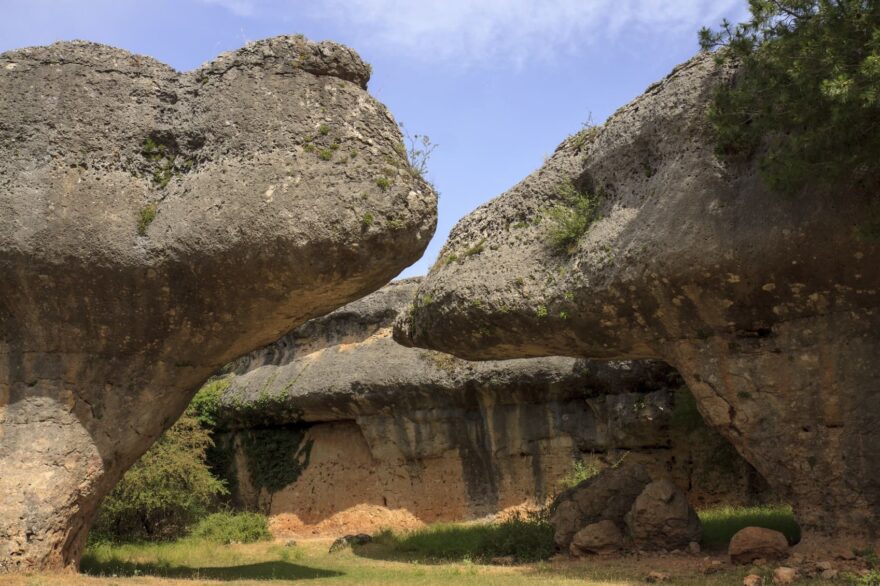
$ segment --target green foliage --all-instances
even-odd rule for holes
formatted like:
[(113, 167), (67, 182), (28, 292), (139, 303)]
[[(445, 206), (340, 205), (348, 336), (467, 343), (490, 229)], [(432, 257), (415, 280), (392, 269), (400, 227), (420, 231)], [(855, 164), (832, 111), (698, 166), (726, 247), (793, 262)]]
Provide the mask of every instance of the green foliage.
[(140, 209), (138, 214), (137, 233), (141, 236), (145, 236), (148, 227), (155, 219), (157, 212), (157, 206), (153, 202)]
[(248, 470), (251, 481), (256, 489), (266, 488), (270, 493), (274, 493), (295, 482), (304, 469), (308, 466), (313, 440), (305, 440), (305, 429), (283, 427), (281, 428), (251, 429), (241, 431), (241, 444), (246, 457)]
[(363, 228), (369, 228), (374, 222), (374, 217), (372, 213), (366, 212), (363, 216), (361, 222)]
[(210, 432), (201, 425), (195, 416), (187, 412), (168, 430), (159, 439), (123, 477), (102, 505), (93, 533), (97, 536), (118, 540), (158, 540), (181, 536), (192, 523), (207, 513), (218, 497), (228, 493), (224, 484), (212, 476), (206, 464), (206, 452), (212, 444)]
[(766, 144), (761, 163), (764, 178), (771, 187), (783, 193), (793, 193), (810, 181), (832, 186), (844, 180), (849, 184), (869, 182), (875, 187), (880, 164), (880, 2), (861, 0), (749, 0), (751, 19), (737, 25), (724, 21), (720, 31), (700, 30), (700, 42), (704, 50), (726, 45), (717, 55), (720, 60), (740, 64), (739, 72), (732, 84), (719, 89), (708, 116), (716, 132), (718, 152), (723, 155), (749, 157)]
[(466, 249), (462, 254), (462, 258), (463, 258), (479, 254), (484, 251), (485, 243), (485, 237), (477, 243)]
[(518, 562), (532, 562), (548, 558), (555, 553), (554, 528), (547, 520), (538, 515), (527, 516), (516, 516), (498, 523), (453, 524), (449, 523), (434, 524), (411, 533), (396, 534), (388, 529), (373, 537), (377, 543), (392, 547), (395, 551), (408, 557), (434, 561), (487, 561), (494, 557), (513, 556)]
[(702, 544), (706, 549), (726, 548), (734, 534), (745, 527), (753, 526), (776, 530), (784, 534), (791, 545), (799, 542), (801, 533), (799, 527), (794, 518), (791, 506), (770, 506), (766, 505), (753, 507), (736, 507), (724, 506), (705, 510), (698, 512), (702, 525)]
[(318, 154), (318, 156), (321, 160), (325, 161), (329, 161), (332, 159), (333, 155), (333, 150), (327, 149), (321, 149)]
[(318, 131), (321, 136), (325, 136), (328, 135), (331, 129), (330, 128), (327, 124), (321, 124), (319, 127)]
[(234, 543), (251, 543), (271, 539), (266, 516), (261, 514), (250, 512), (218, 512), (210, 515), (199, 521), (193, 528), (191, 532), (192, 537), (212, 542), (225, 544)]
[(601, 472), (601, 468), (595, 456), (591, 456), (589, 462), (585, 462), (579, 459), (573, 461), (571, 471), (558, 481), (561, 488), (564, 490), (575, 486), (586, 480), (595, 476)]
[(586, 233), (592, 224), (598, 217), (598, 209), (601, 197), (598, 195), (588, 194), (578, 190), (570, 180), (561, 184), (557, 189), (561, 202), (549, 211), (549, 217), (551, 221), (549, 232), (550, 243), (553, 249), (560, 253), (570, 253), (574, 251), (579, 241)]
[(221, 404), (221, 399), (223, 395), (229, 387), (230, 383), (229, 377), (211, 379), (200, 388), (189, 405), (188, 410), (205, 428), (210, 429), (216, 428), (218, 424), (218, 416), (220, 412)]
[(381, 176), (376, 179), (376, 185), (383, 191), (387, 191), (391, 184), (391, 180), (385, 176)]
[(400, 124), (401, 131), (404, 135), (409, 145), (406, 149), (405, 154), (412, 172), (423, 178), (427, 174), (429, 161), (434, 151), (439, 146), (432, 142), (429, 136), (422, 134), (418, 134), (410, 135), (405, 129), (403, 124)]
[(546, 306), (544, 305), (538, 305), (535, 310), (536, 316), (536, 317), (541, 318), (546, 318), (548, 315), (548, 310)]

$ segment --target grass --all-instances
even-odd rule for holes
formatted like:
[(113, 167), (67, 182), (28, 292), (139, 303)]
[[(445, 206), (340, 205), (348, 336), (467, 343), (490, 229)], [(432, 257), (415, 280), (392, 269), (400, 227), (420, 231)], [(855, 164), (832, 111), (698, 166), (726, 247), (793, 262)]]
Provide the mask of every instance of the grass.
[[(701, 573), (702, 556), (687, 556), (677, 559), (673, 556), (611, 559), (556, 560), (511, 566), (482, 565), (471, 560), (426, 564), (404, 559), (388, 559), (394, 548), (382, 543), (367, 544), (356, 551), (345, 550), (329, 555), (330, 539), (305, 541), (292, 546), (267, 542), (248, 544), (219, 545), (209, 542), (190, 539), (167, 544), (107, 545), (92, 546), (87, 550), (82, 563), (83, 574), (41, 574), (4, 577), (4, 586), (187, 586), (210, 584), (237, 586), (259, 586), (289, 584), (297, 580), (308, 580), (308, 584), (326, 584), (421, 585), (450, 584), (472, 586), (571, 586), (634, 586), (644, 584), (647, 573), (656, 570), (672, 575), (671, 586), (717, 586), (742, 584), (743, 576), (750, 570), (726, 566), (720, 573), (705, 575)], [(828, 584), (819, 580), (812, 580), (811, 585)]]
[(554, 529), (548, 521), (536, 518), (514, 517), (503, 522), (463, 524), (457, 523), (438, 523), (410, 533), (400, 534), (387, 530), (376, 536), (377, 542), (390, 548), (393, 557), (429, 562), (450, 561), (489, 561), (493, 558), (510, 556), (518, 562), (532, 562), (549, 558), (555, 553)]
[(774, 506), (766, 505), (751, 507), (735, 507), (725, 506), (699, 511), (703, 531), (702, 544), (705, 549), (726, 549), (732, 536), (737, 532), (745, 527), (754, 526), (775, 530), (783, 533), (791, 545), (800, 541), (800, 529), (795, 520), (790, 506)]

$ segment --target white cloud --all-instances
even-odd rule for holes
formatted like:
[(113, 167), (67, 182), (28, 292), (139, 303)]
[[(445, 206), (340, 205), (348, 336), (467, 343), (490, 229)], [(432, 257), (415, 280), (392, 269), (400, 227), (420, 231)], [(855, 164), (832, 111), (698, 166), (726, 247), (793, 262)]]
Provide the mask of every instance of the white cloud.
[(458, 62), (465, 65), (503, 61), (518, 63), (544, 59), (588, 45), (612, 42), (630, 34), (634, 42), (647, 33), (658, 39), (670, 34), (692, 34), (695, 42), (697, 29), (704, 25), (717, 25), (723, 15), (743, 16), (745, 9), (745, 0), (200, 0), (205, 3), (220, 5), (237, 15), (281, 18), (293, 23), (305, 18), (346, 30), (346, 41), (429, 62)]
[(203, 3), (219, 5), (238, 16), (252, 16), (255, 12), (255, 4), (254, 0), (201, 0)]
[(293, 0), (292, 4), (312, 16), (347, 28), (358, 42), (428, 61), (459, 61), (466, 64), (505, 60), (521, 63), (535, 59), (543, 59), (585, 45), (617, 40), (625, 35), (692, 33), (696, 41), (696, 31), (701, 25), (716, 25), (721, 17), (744, 4), (743, 0), (325, 0), (321, 2)]

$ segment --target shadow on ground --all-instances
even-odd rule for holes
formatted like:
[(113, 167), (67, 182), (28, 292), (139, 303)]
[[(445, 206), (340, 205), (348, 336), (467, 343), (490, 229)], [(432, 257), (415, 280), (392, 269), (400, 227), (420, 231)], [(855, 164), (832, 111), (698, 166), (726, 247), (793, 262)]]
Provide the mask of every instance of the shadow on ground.
[(121, 577), (140, 576), (151, 576), (182, 579), (206, 579), (223, 581), (244, 580), (290, 580), (313, 579), (335, 577), (345, 575), (340, 572), (304, 566), (281, 561), (270, 561), (244, 565), (213, 567), (174, 566), (151, 563), (139, 563), (114, 561), (106, 562), (99, 562), (92, 560), (83, 560), (81, 572), (92, 576), (117, 576)]

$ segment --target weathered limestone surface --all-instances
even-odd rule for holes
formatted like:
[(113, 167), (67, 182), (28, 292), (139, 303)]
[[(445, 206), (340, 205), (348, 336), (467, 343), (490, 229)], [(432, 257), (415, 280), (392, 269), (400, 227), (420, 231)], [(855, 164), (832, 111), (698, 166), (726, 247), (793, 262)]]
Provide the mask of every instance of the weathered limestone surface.
[(719, 435), (708, 430), (683, 397), (688, 398), (675, 371), (659, 361), (598, 363), (559, 357), (505, 361), (467, 362), (445, 354), (400, 346), (391, 339), (391, 327), (399, 312), (412, 301), (420, 279), (397, 281), (324, 317), (314, 319), (270, 345), (236, 361), (223, 398), (217, 442), (228, 455), (217, 459), (231, 465), (227, 473), (243, 505), (270, 512), (277, 532), (339, 534), (377, 530), (383, 527), (407, 528), (425, 522), (480, 518), (515, 508), (539, 506), (562, 489), (558, 481), (570, 473), (576, 458), (591, 463), (640, 462), (657, 477), (668, 475), (698, 503), (745, 502), (763, 495), (760, 478)]
[[(312, 43), (300, 37), (279, 37), (251, 44), (183, 75), (148, 57), (82, 41), (0, 53), (0, 572), (76, 566), (96, 507), (118, 478), (181, 413), (200, 384), (222, 364), (275, 339), (293, 327), (378, 288), (420, 256), (436, 225), (436, 198), (428, 186), (409, 173), (398, 128), (386, 109), (365, 91), (370, 69), (351, 49), (330, 42)], [(390, 180), (386, 190), (376, 184), (382, 175)]]
[[(661, 358), (677, 368), (698, 400), (700, 411), (779, 492), (793, 503), (798, 519), (807, 530), (852, 535), (877, 534), (880, 515), (880, 398), (880, 244), (859, 238), (859, 228), (876, 215), (876, 186), (842, 185), (830, 190), (812, 186), (790, 197), (770, 192), (760, 179), (757, 162), (727, 162), (717, 159), (705, 113), (714, 89), (728, 74), (717, 69), (710, 55), (701, 55), (680, 66), (599, 127), (566, 139), (544, 166), (508, 192), (474, 211), (454, 228), (438, 261), (394, 334), (401, 342), (477, 359), (562, 355), (612, 359)], [(559, 202), (559, 186), (570, 181), (584, 191), (601, 194), (600, 216), (570, 254), (554, 252), (549, 244), (550, 209)]]

